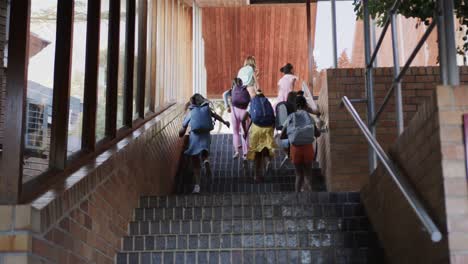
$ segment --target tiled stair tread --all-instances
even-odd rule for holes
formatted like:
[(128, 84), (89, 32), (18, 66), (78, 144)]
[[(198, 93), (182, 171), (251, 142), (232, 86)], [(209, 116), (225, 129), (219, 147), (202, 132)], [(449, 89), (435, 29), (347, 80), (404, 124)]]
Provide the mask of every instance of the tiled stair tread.
[(276, 249), (307, 249), (335, 247), (346, 248), (372, 248), (375, 235), (365, 231), (356, 231), (354, 232), (329, 232), (325, 233), (315, 232), (285, 233), (244, 234), (186, 235), (175, 235), (137, 236), (125, 237), (123, 240), (123, 252), (140, 251), (188, 249), (219, 249), (226, 248), (230, 249), (251, 248)]
[[(263, 183), (255, 183), (252, 177), (254, 165), (250, 161), (246, 170), (241, 159), (232, 160), (232, 135), (213, 135), (210, 156), (212, 175), (211, 182), (207, 179), (202, 169), (201, 194), (192, 195), (193, 181), (190, 170), (182, 170), (176, 188), (178, 195), (162, 196), (140, 196), (139, 207), (134, 210), (134, 220), (128, 224), (128, 236), (122, 239), (122, 252), (117, 255), (116, 264), (138, 264), (183, 263), (206, 264), (210, 263), (243, 264), (276, 263), (280, 264), (319, 263), (347, 264), (352, 263), (383, 263), (383, 252), (373, 231), (360, 200), (360, 194), (356, 192), (314, 192), (294, 193), (295, 174), (293, 165), (289, 161), (279, 170), (284, 155), (280, 150), (272, 161), (272, 169)], [(312, 177), (315, 191), (324, 189), (323, 177)]]
[[(212, 178), (210, 183), (212, 184), (223, 183), (229, 184), (246, 183), (255, 183), (253, 178), (251, 177), (239, 176), (235, 176), (231, 177), (214, 177)], [(264, 182), (267, 183), (273, 183), (290, 182), (295, 180), (295, 176), (293, 175), (286, 176), (284, 175), (280, 175), (276, 176), (265, 178)]]
[(222, 233), (262, 233), (271, 232), (322, 231), (332, 231), (339, 230), (346, 231), (369, 230), (369, 222), (367, 217), (351, 217), (347, 218), (299, 218), (289, 219), (249, 220), (221, 220), (193, 221), (179, 220), (173, 221), (169, 220), (153, 221), (131, 222), (129, 225), (129, 235), (135, 235), (164, 234), (199, 234)]
[[(201, 184), (201, 193), (224, 193), (228, 192), (243, 193), (262, 193), (279, 192), (283, 192), (287, 191), (292, 192), (294, 191), (294, 184), (290, 183), (291, 184), (274, 184), (270, 183), (256, 184), (239, 183), (241, 184), (217, 184), (209, 185)], [(190, 193), (192, 190), (192, 186), (187, 185), (183, 187), (183, 193)]]
[(119, 253), (117, 256), (117, 264), (149, 264), (172, 263), (179, 264), (183, 263), (214, 264), (286, 264), (306, 264), (310, 263), (319, 264), (325, 264), (332, 263), (336, 264), (363, 263), (380, 263), (380, 252), (363, 248), (364, 249), (329, 248), (331, 249), (310, 250), (312, 249), (302, 250), (255, 250), (251, 249), (237, 250), (213, 250), (167, 251), (155, 251), (151, 253)]
[(362, 204), (331, 204), (327, 205), (321, 204), (316, 204), (304, 205), (299, 204), (295, 205), (251, 206), (234, 206), (198, 207), (156, 208), (139, 208), (135, 209), (134, 221), (146, 220), (181, 219), (189, 220), (220, 219), (256, 219), (282, 217), (286, 218), (293, 217), (328, 217), (359, 216), (365, 216), (364, 210)]
[(276, 193), (258, 194), (239, 194), (235, 193), (215, 194), (185, 195), (155, 196), (144, 196), (140, 198), (140, 207), (182, 207), (187, 206), (192, 207), (218, 205), (219, 206), (223, 205), (227, 206), (231, 205), (235, 206), (244, 205), (285, 205), (303, 203), (305, 204), (316, 203), (332, 204), (337, 203), (360, 203), (360, 194), (356, 192), (305, 192), (301, 193), (281, 192)]

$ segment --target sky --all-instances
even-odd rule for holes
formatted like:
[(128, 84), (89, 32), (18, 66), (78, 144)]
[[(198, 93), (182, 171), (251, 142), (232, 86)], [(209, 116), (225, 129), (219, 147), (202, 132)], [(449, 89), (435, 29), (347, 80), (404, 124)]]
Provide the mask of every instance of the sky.
[[(331, 6), (330, 2), (319, 1), (317, 9), (317, 18), (314, 55), (319, 69), (324, 69), (332, 67), (333, 63), (333, 59), (332, 42)], [(349, 59), (351, 59), (355, 29), (356, 17), (352, 3), (352, 1), (336, 1), (337, 34), (337, 50), (338, 58), (344, 49), (348, 55)]]

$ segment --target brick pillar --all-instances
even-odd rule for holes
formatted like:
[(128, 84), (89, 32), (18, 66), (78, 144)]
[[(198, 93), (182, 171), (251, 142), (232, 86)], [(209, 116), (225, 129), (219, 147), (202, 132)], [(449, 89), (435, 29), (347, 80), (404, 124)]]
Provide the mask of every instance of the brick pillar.
[(468, 86), (450, 87), (440, 85), (437, 89), (437, 102), (439, 111), (440, 133), (440, 137), (442, 157), (442, 165), (445, 196), (445, 203), (451, 263), (468, 263), (468, 173), (466, 170), (467, 157), (464, 149), (465, 145), (463, 135), (463, 114), (468, 113)]

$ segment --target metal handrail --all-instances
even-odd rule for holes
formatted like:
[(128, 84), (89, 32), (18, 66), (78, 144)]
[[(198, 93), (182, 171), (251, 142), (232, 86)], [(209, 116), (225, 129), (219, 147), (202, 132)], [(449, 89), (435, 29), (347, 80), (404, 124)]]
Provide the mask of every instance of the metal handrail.
[(423, 205), (406, 179), (400, 175), (402, 175), (398, 169), (385, 152), (362, 120), (350, 101), (345, 95), (342, 99), (343, 103), (356, 122), (369, 144), (376, 153), (377, 156), (384, 166), (410, 205), (422, 224), (424, 228), (430, 235), (432, 241), (437, 242), (441, 241), (442, 235), (440, 231), (426, 211)]

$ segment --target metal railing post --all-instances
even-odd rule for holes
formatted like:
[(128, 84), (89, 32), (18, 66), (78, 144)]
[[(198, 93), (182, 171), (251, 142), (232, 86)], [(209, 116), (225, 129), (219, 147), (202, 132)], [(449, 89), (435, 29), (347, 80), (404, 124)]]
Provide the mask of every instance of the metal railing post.
[[(365, 52), (365, 62), (366, 66), (365, 81), (366, 92), (367, 102), (367, 114), (368, 126), (370, 131), (374, 137), (376, 136), (375, 129), (375, 125), (371, 124), (374, 117), (375, 107), (373, 87), (374, 86), (373, 77), (373, 68), (371, 63), (371, 48), (370, 25), (370, 18), (368, 6), (368, 0), (363, 0), (364, 14), (363, 18), (364, 22), (364, 30)], [(374, 171), (376, 167), (376, 153), (370, 146), (368, 151), (369, 157), (369, 168), (370, 172)]]
[(336, 9), (336, 0), (331, 0), (331, 9), (332, 35), (333, 55), (333, 64), (334, 68), (338, 68), (338, 57), (337, 38), (337, 32)]
[(402, 99), (402, 95), (401, 80), (397, 79), (400, 74), (400, 61), (398, 35), (396, 22), (397, 16), (394, 11), (391, 15), (391, 20), (392, 42), (393, 56), (394, 70), (395, 92), (396, 119), (397, 130), (397, 134), (400, 135), (403, 133), (404, 129), (403, 104)]
[(453, 0), (438, 0), (437, 14), (438, 24), (438, 35), (440, 68), (441, 80), (443, 85), (459, 85), (460, 82), (459, 77), (459, 72), (457, 62), (457, 55), (455, 38), (454, 9), (454, 5)]

